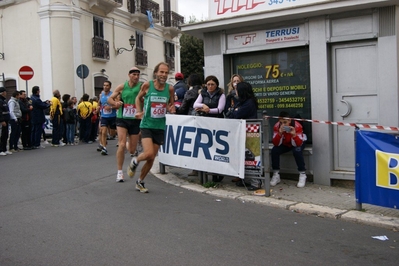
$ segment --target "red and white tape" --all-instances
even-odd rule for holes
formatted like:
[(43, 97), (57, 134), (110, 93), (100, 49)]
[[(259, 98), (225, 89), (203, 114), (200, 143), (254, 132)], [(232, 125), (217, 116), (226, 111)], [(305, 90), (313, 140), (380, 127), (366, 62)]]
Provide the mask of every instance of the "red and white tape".
[(342, 126), (348, 126), (361, 128), (370, 129), (388, 130), (391, 131), (399, 131), (398, 127), (387, 126), (375, 125), (363, 124), (355, 123), (335, 122), (329, 121), (313, 120), (297, 118), (292, 118), (273, 116), (263, 116), (266, 118), (275, 118), (279, 119), (281, 118), (288, 119), (292, 119), (296, 121), (301, 121), (315, 123), (326, 124)]

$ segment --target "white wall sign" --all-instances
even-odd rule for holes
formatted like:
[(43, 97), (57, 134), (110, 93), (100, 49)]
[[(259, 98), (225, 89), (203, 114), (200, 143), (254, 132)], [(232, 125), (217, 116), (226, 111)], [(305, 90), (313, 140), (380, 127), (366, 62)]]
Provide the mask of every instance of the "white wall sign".
[(276, 10), (286, 8), (290, 8), (302, 6), (312, 4), (337, 1), (335, 0), (209, 0), (209, 19), (217, 19), (242, 15), (253, 13)]
[(290, 27), (250, 32), (234, 34), (228, 35), (228, 40), (227, 44), (229, 49), (234, 49), (246, 47), (259, 46), (264, 46), (265, 44), (269, 44), (295, 41), (304, 40), (305, 36), (303, 26), (297, 26), (293, 27)]

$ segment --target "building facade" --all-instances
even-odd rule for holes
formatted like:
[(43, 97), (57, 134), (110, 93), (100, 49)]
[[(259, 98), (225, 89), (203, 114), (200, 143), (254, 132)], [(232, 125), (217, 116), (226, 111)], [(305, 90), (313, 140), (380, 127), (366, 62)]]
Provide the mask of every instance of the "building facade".
[[(277, 116), (281, 110), (285, 110), (304, 119), (313, 120), (313, 123), (304, 122), (305, 132), (308, 136), (306, 156), (306, 162), (309, 174), (313, 175), (314, 183), (330, 185), (336, 180), (354, 180), (355, 163), (354, 136), (355, 127), (324, 124), (324, 121), (390, 126), (397, 127), (399, 119), (398, 100), (398, 28), (399, 0), (299, 0), (295, 1), (281, 0), (209, 0), (209, 20), (199, 23), (183, 25), (182, 30), (186, 33), (204, 39), (205, 61), (205, 75), (216, 75), (221, 81), (221, 85), (225, 87), (233, 73), (241, 74), (253, 87), (258, 99), (260, 111), (266, 110), (269, 116)], [(282, 172), (296, 173), (296, 165), (289, 154), (282, 162)], [(273, 125), (276, 119), (270, 119)]]
[[(37, 1), (23, 0), (0, 0), (0, 75), (0, 81), (10, 94), (15, 90), (28, 90), (30, 95), (31, 88), (36, 85), (40, 86), (42, 99), (51, 99), (53, 89), (57, 89), (63, 94), (69, 94), (79, 98), (86, 92), (92, 97), (101, 93), (103, 81), (108, 79), (116, 85), (122, 83), (127, 79), (128, 71), (132, 66), (138, 66), (141, 70), (142, 81), (152, 79), (154, 66), (161, 61), (169, 62), (171, 69), (171, 76), (180, 69), (179, 46), (179, 39), (180, 27), (184, 22), (184, 18), (177, 13), (177, 5), (176, 0), (65, 0), (41, 0)], [(33, 77), (27, 81), (20, 78), (20, 70), (22, 66), (29, 66), (33, 71)], [(129, 42), (133, 40), (134, 46)]]

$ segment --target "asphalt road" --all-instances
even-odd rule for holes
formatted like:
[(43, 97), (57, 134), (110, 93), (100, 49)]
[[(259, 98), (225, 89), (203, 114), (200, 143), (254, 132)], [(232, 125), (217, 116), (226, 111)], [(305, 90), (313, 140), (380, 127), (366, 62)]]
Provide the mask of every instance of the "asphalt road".
[[(319, 218), (235, 200), (221, 199), (182, 189), (162, 182), (151, 175), (145, 180), (150, 193), (144, 195), (134, 189), (134, 179), (128, 179), (123, 183), (116, 183), (115, 141), (110, 141), (109, 156), (100, 156), (94, 144), (26, 151), (0, 158), (0, 265), (187, 265), (383, 265), (398, 265), (399, 233), (388, 230), (337, 220)], [(380, 241), (371, 237), (387, 235), (388, 241)]]

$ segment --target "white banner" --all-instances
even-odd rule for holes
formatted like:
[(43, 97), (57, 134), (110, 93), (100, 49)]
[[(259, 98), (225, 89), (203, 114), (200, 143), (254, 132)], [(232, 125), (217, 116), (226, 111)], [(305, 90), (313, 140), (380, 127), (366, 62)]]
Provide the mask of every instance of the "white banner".
[(245, 147), (246, 129), (246, 120), (214, 118), (197, 116), (171, 115), (166, 115), (165, 142), (159, 152), (159, 162), (167, 165), (208, 172), (244, 178)]

